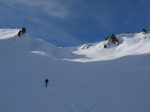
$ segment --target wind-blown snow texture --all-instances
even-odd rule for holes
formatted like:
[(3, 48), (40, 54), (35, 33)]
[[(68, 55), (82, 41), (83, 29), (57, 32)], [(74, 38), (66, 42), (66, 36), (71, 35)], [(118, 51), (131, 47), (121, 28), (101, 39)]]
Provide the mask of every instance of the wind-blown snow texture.
[[(148, 37), (145, 41), (140, 34), (135, 34), (139, 37), (132, 37), (132, 44), (129, 38), (124, 38), (124, 42), (118, 46), (108, 49), (108, 53), (111, 51), (112, 56), (106, 61), (102, 61), (98, 58), (91, 55), (92, 60), (86, 57), (82, 57), (83, 60), (78, 56), (63, 48), (59, 48), (56, 46), (48, 43), (44, 41), (27, 36), (24, 38), (20, 38), (15, 36), (19, 30), (4, 30), (0, 30), (0, 99), (0, 112), (45, 112), (43, 111), (52, 112), (150, 112), (150, 86), (149, 88), (150, 82), (150, 62), (149, 47), (149, 42)], [(122, 58), (114, 59), (112, 58), (117, 51), (118, 48), (120, 53), (125, 54), (124, 57), (118, 56)], [(48, 77), (50, 81), (47, 88), (44, 87), (44, 79)], [(83, 63), (73, 62), (76, 60), (83, 62), (86, 60), (91, 61), (87, 63)], [(131, 48), (134, 52), (132, 56), (131, 56)], [(106, 54), (105, 48), (104, 50), (98, 50), (101, 51), (105, 51)], [(120, 46), (127, 46), (123, 48)], [(96, 48), (95, 52), (99, 48)], [(95, 46), (100, 45), (96, 44)], [(114, 49), (114, 51), (110, 50)], [(129, 51), (128, 53), (126, 49)], [(72, 61), (65, 61), (70, 60)], [(94, 48), (88, 50), (94, 49)]]

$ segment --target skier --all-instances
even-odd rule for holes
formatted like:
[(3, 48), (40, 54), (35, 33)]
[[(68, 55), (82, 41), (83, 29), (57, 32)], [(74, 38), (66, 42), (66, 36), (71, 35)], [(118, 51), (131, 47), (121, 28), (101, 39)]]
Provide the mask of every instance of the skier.
[(45, 87), (49, 86), (48, 85), (49, 80), (46, 78), (45, 81)]

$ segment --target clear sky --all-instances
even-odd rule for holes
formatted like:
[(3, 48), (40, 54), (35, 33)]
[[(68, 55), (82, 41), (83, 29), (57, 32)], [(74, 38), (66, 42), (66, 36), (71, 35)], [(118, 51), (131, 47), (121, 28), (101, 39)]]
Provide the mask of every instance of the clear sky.
[(103, 39), (107, 36), (113, 33), (115, 34), (127, 32), (139, 32), (142, 28), (146, 28), (150, 29), (150, 0), (0, 0), (0, 28), (16, 28), (24, 26), (26, 27), (31, 35), (48, 41), (58, 45), (59, 46), (73, 46), (78, 45), (84, 43), (95, 42), (99, 41)]

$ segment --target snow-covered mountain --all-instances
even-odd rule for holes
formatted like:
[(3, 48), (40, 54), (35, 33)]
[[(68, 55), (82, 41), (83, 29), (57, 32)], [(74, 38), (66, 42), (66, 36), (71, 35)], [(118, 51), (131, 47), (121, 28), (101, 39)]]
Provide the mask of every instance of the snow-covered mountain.
[[(149, 87), (150, 83), (150, 74), (149, 34), (136, 33), (132, 36), (125, 34), (117, 35), (117, 38), (120, 38), (121, 42), (118, 46), (111, 45), (105, 49), (103, 44), (105, 41), (99, 43), (93, 44), (86, 49), (83, 49), (83, 46), (75, 48), (65, 49), (67, 48), (60, 48), (54, 45), (39, 39), (34, 38), (28, 35), (21, 37), (16, 36), (19, 30), (20, 29), (1, 29), (0, 32), (0, 98), (0, 112), (42, 112), (46, 111), (51, 112), (149, 112), (150, 110), (149, 103), (150, 105), (150, 91)], [(46, 88), (44, 84), (45, 77), (49, 79), (48, 87)], [(88, 62), (86, 63), (78, 63), (80, 62)]]
[[(139, 33), (128, 33), (116, 35), (118, 42), (119, 40), (119, 45), (113, 43), (108, 40), (103, 41), (98, 43), (87, 44), (80, 46), (73, 50), (71, 51), (74, 52), (74, 53), (79, 55), (83, 55), (86, 57), (82, 58), (73, 60), (76, 61), (82, 61), (84, 62), (93, 61), (110, 60), (118, 58), (125, 56), (132, 55), (136, 55), (150, 53), (150, 33), (147, 33), (141, 32)], [(104, 48), (105, 44), (107, 47), (108, 48)]]
[(18, 37), (17, 35), (19, 31), (19, 29), (1, 29), (0, 32), (0, 37), (1, 49), (4, 49), (12, 53), (13, 54), (15, 49), (16, 53), (23, 52), (30, 53), (34, 54), (48, 57), (56, 59), (68, 58), (72, 58), (72, 56), (73, 54), (65, 49), (61, 48), (58, 47), (52, 44), (46, 42), (40, 39), (35, 38), (31, 37), (28, 35), (27, 35), (24, 37)]

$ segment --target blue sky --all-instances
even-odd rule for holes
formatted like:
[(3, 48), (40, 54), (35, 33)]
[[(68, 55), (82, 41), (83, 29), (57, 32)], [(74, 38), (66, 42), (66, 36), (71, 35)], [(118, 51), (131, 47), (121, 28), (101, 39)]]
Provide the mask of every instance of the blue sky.
[(116, 34), (126, 32), (139, 32), (142, 28), (146, 28), (150, 29), (150, 5), (149, 7), (150, 1), (148, 0), (31, 0), (0, 0), (0, 28), (18, 28), (23, 26), (27, 27), (28, 31), (29, 31), (30, 35), (43, 39), (58, 45), (59, 46), (73, 46), (85, 43), (101, 41), (103, 39), (107, 36), (113, 33)]

